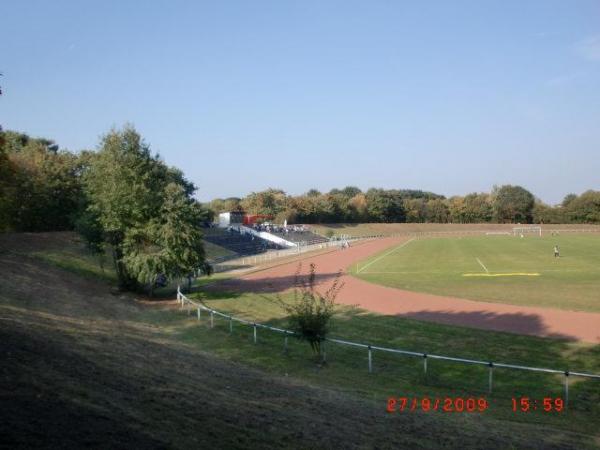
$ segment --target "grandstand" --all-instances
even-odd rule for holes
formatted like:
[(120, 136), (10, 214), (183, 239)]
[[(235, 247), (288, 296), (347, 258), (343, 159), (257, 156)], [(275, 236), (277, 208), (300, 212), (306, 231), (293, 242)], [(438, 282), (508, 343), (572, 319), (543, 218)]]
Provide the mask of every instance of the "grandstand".
[(271, 231), (271, 235), (272, 234), (288, 241), (301, 245), (307, 245), (321, 243), (326, 242), (330, 240), (322, 236), (314, 233), (305, 228), (304, 231), (293, 231), (293, 228), (288, 227), (286, 232), (285, 229), (280, 229), (277, 231)]
[(241, 234), (234, 228), (229, 229), (212, 227), (208, 227), (203, 230), (204, 234), (204, 240), (212, 245), (210, 246), (225, 249), (221, 254), (216, 254), (212, 257), (208, 255), (210, 260), (222, 259), (226, 254), (228, 259), (234, 257), (252, 255), (263, 253), (271, 249), (280, 249), (282, 247), (268, 241), (246, 234)]

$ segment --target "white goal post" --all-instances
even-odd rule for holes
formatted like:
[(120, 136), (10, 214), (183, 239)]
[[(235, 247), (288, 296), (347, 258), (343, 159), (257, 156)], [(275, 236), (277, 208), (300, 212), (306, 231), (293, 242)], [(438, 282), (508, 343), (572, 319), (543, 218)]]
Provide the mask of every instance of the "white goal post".
[(542, 236), (542, 227), (540, 226), (529, 226), (527, 227), (513, 227), (513, 236), (523, 236), (528, 234), (532, 234)]

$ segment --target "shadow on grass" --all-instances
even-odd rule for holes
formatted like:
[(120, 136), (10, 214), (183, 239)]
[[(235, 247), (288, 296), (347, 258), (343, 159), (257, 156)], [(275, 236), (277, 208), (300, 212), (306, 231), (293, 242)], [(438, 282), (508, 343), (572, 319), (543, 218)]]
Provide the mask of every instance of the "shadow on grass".
[[(482, 311), (458, 312), (442, 310), (424, 310), (400, 314), (396, 317), (412, 318), (419, 320), (444, 324), (466, 326), (480, 329), (500, 331), (559, 339), (575, 341), (576, 337), (567, 334), (551, 333), (538, 314), (510, 313), (495, 313), (487, 311), (482, 307)], [(263, 294), (280, 293), (293, 288), (296, 279), (295, 275), (274, 277), (266, 277), (258, 279), (230, 279), (216, 285), (211, 290), (217, 291), (221, 290), (240, 293), (249, 292)], [(336, 277), (338, 273), (318, 273), (315, 284), (323, 289)]]
[(465, 326), (497, 331), (505, 331), (510, 330), (511, 333), (518, 334), (523, 334), (535, 336), (543, 336), (548, 338), (565, 340), (576, 341), (576, 337), (565, 334), (555, 333), (550, 332), (537, 314), (511, 313), (505, 313), (499, 314), (486, 311), (462, 312), (424, 310), (399, 315), (399, 317), (405, 317), (420, 320), (444, 324)]
[[(381, 399), (391, 395), (466, 396), (487, 397), (499, 417), (520, 420), (511, 409), (511, 398), (525, 396), (542, 402), (543, 397), (564, 397), (564, 378), (560, 375), (499, 368), (494, 369), (492, 394), (488, 393), (489, 367), (428, 358), (426, 372), (423, 357), (414, 357), (379, 351), (372, 351), (372, 373), (368, 373), (368, 353), (366, 349), (331, 343), (326, 344), (326, 365), (317, 365), (308, 344), (293, 338), (288, 339), (288, 352), (284, 352), (284, 335), (259, 328), (255, 345), (252, 327), (236, 323), (231, 334), (228, 320), (216, 319), (213, 330), (205, 318), (197, 327), (187, 328), (183, 335), (185, 340), (200, 341), (211, 346), (218, 354), (280, 373), (284, 371), (299, 377), (311, 379), (317, 377), (319, 381), (340, 389), (354, 391), (366, 396)], [(600, 346), (582, 348), (573, 353), (572, 342), (566, 339), (550, 339), (470, 329), (375, 314), (356, 309), (345, 308), (336, 316), (331, 337), (367, 344), (416, 352), (563, 370), (600, 372)], [(600, 420), (600, 380), (571, 377), (569, 419), (578, 421), (576, 428), (594, 431), (594, 423)], [(565, 421), (558, 415), (551, 416), (541, 411), (526, 420), (541, 421), (548, 424), (559, 424)], [(284, 317), (261, 322), (280, 328), (288, 328), (289, 324)]]
[[(296, 276), (294, 274), (287, 276), (267, 277), (256, 279), (231, 279), (227, 280), (215, 287), (215, 289), (220, 289), (239, 292), (270, 293), (282, 292), (294, 287), (296, 279)], [(333, 280), (339, 274), (335, 272), (333, 273), (317, 273), (315, 276), (315, 285), (319, 285)]]

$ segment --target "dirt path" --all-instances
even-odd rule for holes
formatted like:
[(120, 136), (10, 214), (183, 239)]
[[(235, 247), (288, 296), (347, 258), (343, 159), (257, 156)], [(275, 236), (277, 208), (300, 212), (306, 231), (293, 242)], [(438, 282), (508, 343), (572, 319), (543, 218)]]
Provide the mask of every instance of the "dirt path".
[[(394, 315), (442, 323), (547, 337), (555, 337), (595, 343), (600, 343), (600, 313), (575, 312), (548, 308), (531, 307), (475, 301), (396, 289), (369, 283), (344, 273), (342, 276), (345, 286), (336, 300), (341, 303), (358, 306), (378, 313)], [(303, 261), (304, 267), (313, 262), (317, 266), (318, 282), (322, 285), (327, 285), (337, 272), (373, 254), (406, 241), (407, 237), (370, 241), (356, 245), (347, 250), (307, 257)], [(229, 282), (228, 286), (247, 291), (280, 291), (292, 287), (298, 263), (293, 262), (250, 274)]]

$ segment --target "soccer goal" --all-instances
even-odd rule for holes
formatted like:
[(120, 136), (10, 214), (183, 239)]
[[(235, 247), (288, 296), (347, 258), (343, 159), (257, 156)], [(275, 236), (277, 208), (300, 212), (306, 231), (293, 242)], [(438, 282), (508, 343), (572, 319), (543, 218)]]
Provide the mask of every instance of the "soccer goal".
[(521, 236), (523, 237), (529, 235), (537, 235), (541, 237), (542, 235), (542, 227), (538, 226), (531, 226), (527, 227), (514, 227), (513, 230), (513, 236)]

